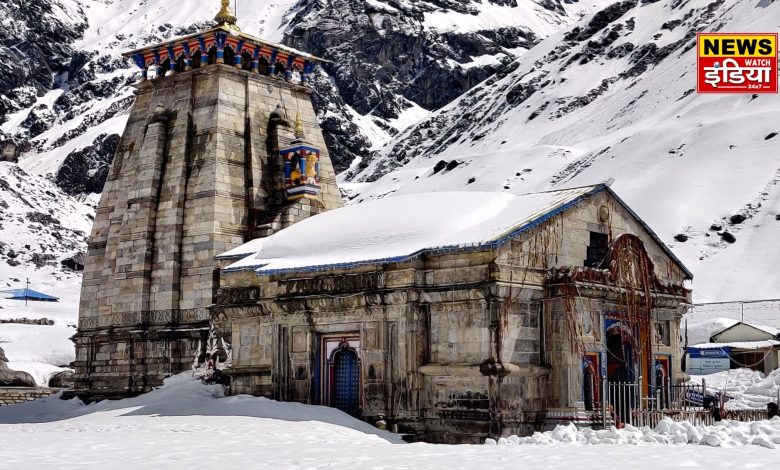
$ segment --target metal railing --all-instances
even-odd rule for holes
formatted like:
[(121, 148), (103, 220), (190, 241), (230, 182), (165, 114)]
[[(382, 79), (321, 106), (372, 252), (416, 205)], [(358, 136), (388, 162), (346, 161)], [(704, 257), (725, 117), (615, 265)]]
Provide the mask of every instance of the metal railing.
[(722, 419), (741, 421), (751, 421), (767, 419), (768, 415), (766, 410), (752, 409), (726, 410), (723, 405), (729, 400), (728, 395), (712, 388), (708, 389), (705, 378), (701, 383), (688, 383), (657, 387), (651, 386), (650, 391), (653, 396), (643, 397), (643, 383), (641, 376), (636, 383), (602, 381), (603, 400), (601, 404), (603, 427), (614, 425), (618, 427), (623, 425), (656, 427), (663, 418), (670, 418), (675, 421), (687, 421), (695, 425), (711, 425)]
[(613, 422), (615, 425), (626, 424), (634, 425), (634, 416), (633, 412), (637, 409), (642, 409), (641, 391), (643, 384), (641, 376), (637, 382), (614, 382), (604, 381), (603, 386), (603, 393), (604, 401), (602, 405), (602, 415), (604, 428)]

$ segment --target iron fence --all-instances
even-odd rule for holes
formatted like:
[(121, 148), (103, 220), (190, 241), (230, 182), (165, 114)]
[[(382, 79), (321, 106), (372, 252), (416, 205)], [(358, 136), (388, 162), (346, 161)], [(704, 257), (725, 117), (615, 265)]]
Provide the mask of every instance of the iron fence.
[(665, 418), (670, 418), (675, 421), (687, 421), (695, 425), (710, 425), (721, 419), (741, 421), (754, 421), (768, 418), (767, 410), (753, 409), (725, 409), (725, 404), (730, 398), (727, 394), (708, 386), (704, 378), (701, 383), (686, 383), (659, 387), (649, 386), (650, 396), (643, 396), (643, 384), (641, 376), (637, 382), (612, 382), (604, 381), (602, 385), (603, 395), (601, 407), (604, 428), (610, 425), (631, 425), (637, 427), (647, 426), (654, 427)]

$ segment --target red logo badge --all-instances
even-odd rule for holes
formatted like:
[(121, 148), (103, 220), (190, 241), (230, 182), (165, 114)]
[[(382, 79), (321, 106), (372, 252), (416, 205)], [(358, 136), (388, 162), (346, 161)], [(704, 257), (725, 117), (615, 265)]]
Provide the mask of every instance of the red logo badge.
[(697, 93), (778, 93), (778, 58), (777, 51), (778, 33), (697, 33)]

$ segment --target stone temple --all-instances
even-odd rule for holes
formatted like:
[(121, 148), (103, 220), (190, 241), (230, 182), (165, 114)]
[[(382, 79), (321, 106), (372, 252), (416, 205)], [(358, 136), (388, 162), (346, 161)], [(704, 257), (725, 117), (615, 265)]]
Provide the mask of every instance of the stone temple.
[(341, 206), (335, 175), (311, 104), (308, 77), (319, 59), (239, 32), (224, 1), (215, 28), (126, 54), (143, 70), (135, 102), (111, 167), (90, 238), (81, 296), (75, 366), (78, 389), (87, 389), (92, 398), (124, 396), (148, 391), (166, 376), (192, 367), (194, 348), (206, 342), (209, 330), (209, 306), (215, 302), (219, 285), (219, 266), (214, 256), (258, 237), (267, 236), (311, 215)]
[[(319, 59), (241, 33), (224, 1), (216, 28), (127, 54), (145, 71), (97, 213), (84, 275), (75, 367), (79, 395), (94, 398), (134, 395), (160, 384), (164, 377), (198, 366), (209, 352), (231, 392), (334, 407), (369, 421), (385, 420), (392, 429), (432, 442), (481, 442), (485, 437), (528, 433), (562, 422), (596, 424), (625, 419), (634, 406), (667, 396), (671, 386), (682, 380), (680, 322), (691, 301), (690, 272), (636, 213), (606, 184), (526, 194), (471, 192), (443, 192), (397, 195), (342, 208), (330, 161), (309, 98), (308, 79)], [(631, 387), (632, 399), (615, 402), (608, 390), (617, 383)]]

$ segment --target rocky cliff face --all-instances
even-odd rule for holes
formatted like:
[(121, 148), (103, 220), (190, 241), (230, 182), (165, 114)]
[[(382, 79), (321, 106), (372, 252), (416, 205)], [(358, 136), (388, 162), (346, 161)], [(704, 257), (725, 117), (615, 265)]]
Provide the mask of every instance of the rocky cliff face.
[[(318, 82), (318, 109), (323, 113), (327, 139), (338, 172), (352, 164), (373, 157), (372, 149), (428, 113), (444, 106), (493, 74), (552, 31), (576, 19), (585, 7), (567, 8), (572, 2), (519, 0), (527, 7), (528, 16), (521, 15), (517, 0), (434, 0), (427, 2), (411, 2), (404, 0), (334, 0), (330, 1), (302, 0), (297, 5), (284, 36), (285, 44), (308, 51), (331, 61), (323, 66), (329, 78)], [(503, 12), (513, 18), (496, 19), (492, 16)], [(540, 18), (546, 27), (540, 27), (532, 20)], [(355, 130), (362, 131), (363, 138), (355, 138)], [(343, 103), (350, 111), (339, 110)], [(363, 118), (356, 121), (354, 113)]]
[[(407, 126), (452, 101), (549, 34), (571, 22), (594, 6), (559, 0), (432, 0), (424, 3), (401, 0), (281, 0), (273, 5), (238, 5), (242, 29), (319, 55), (329, 60), (315, 79), (315, 103), (337, 171), (346, 169), (353, 161), (371, 159), (375, 149)], [(23, 168), (34, 173), (54, 175), (61, 187), (72, 194), (100, 190), (116, 136), (120, 134), (133, 98), (131, 85), (138, 79), (138, 71), (120, 56), (120, 52), (208, 27), (219, 3), (185, 0), (174, 6), (162, 0), (108, 0), (99, 2), (80, 0), (11, 0), (0, 5), (3, 16), (0, 43), (0, 139), (11, 137), (31, 151), (21, 157)]]
[[(395, 123), (406, 111), (418, 107), (426, 111), (435, 110), (447, 104), (478, 83), (489, 77), (504, 63), (510, 62), (518, 51), (530, 49), (538, 40), (537, 34), (527, 26), (512, 26), (472, 30), (439, 32), (425, 26), (425, 15), (440, 11), (477, 15), (476, 2), (438, 1), (428, 2), (341, 0), (326, 2), (308, 0), (298, 3), (299, 9), (285, 33), (284, 42), (297, 48), (309, 51), (331, 61), (323, 66), (332, 81), (318, 86), (320, 109), (324, 110), (333, 97), (329, 91), (331, 83), (341, 101), (359, 114), (370, 118), (377, 127), (391, 136), (404, 127), (405, 122)], [(355, 133), (338, 131), (350, 127), (349, 114), (343, 114), (337, 118), (331, 117), (327, 122), (329, 145), (343, 151), (333, 151), (338, 169), (343, 170), (357, 157), (364, 158), (370, 154), (370, 139), (345, 140), (343, 136)]]
[(87, 28), (86, 15), (76, 2), (69, 2), (34, 0), (8, 0), (0, 3), (0, 124), (6, 121), (9, 114), (20, 109), (34, 105), (37, 98), (42, 96), (52, 89), (59, 75), (67, 71), (72, 57), (75, 52), (72, 46), (73, 42), (81, 36)]

